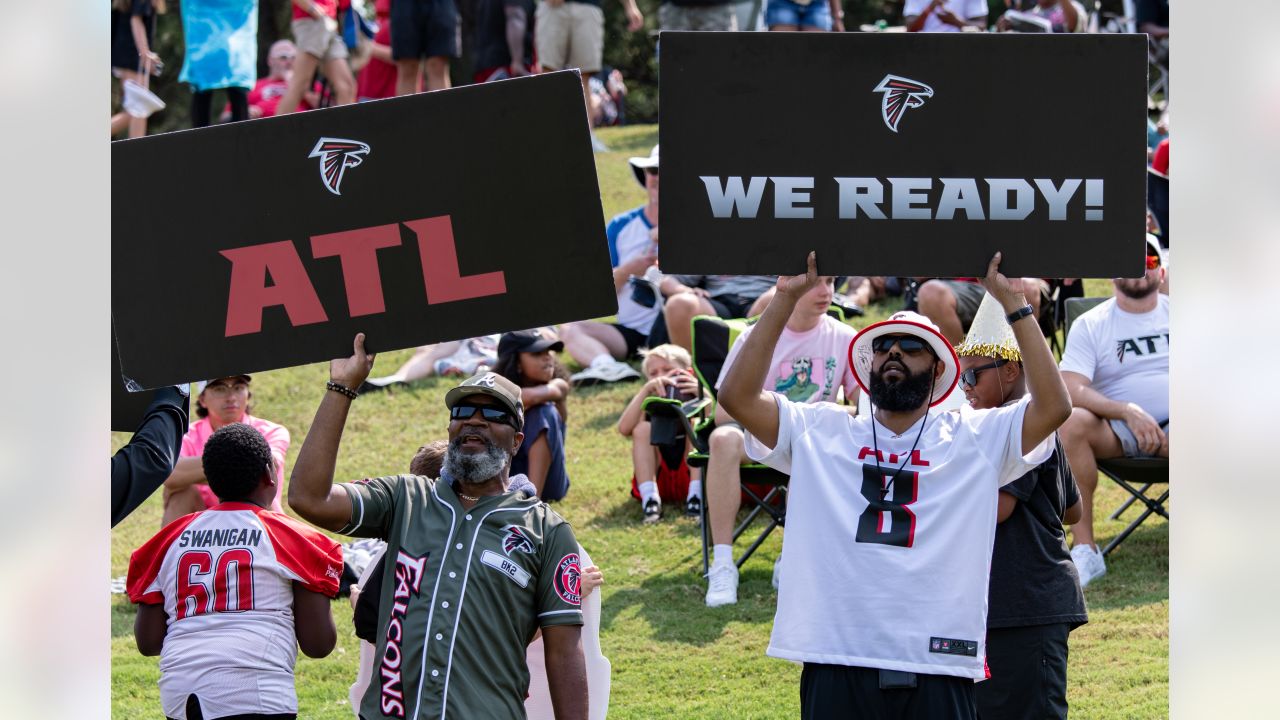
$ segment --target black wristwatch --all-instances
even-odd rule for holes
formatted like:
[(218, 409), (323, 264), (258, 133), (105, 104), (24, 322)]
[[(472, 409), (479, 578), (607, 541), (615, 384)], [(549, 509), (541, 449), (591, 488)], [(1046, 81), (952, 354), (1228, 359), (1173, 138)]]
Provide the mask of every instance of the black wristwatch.
[(1019, 320), (1033, 315), (1034, 311), (1031, 305), (1028, 304), (1006, 315), (1006, 319), (1009, 324), (1012, 325)]

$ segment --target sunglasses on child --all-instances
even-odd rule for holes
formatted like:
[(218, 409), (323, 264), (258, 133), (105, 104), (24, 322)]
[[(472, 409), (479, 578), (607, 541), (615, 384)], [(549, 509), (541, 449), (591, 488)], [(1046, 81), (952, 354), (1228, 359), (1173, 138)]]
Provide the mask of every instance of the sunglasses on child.
[(458, 404), (453, 406), (450, 411), (451, 418), (455, 420), (465, 420), (474, 416), (478, 410), (485, 421), (493, 423), (501, 423), (516, 427), (515, 421), (512, 414), (508, 411), (500, 407)]
[(872, 341), (872, 348), (875, 353), (881, 354), (886, 353), (896, 344), (905, 355), (915, 355), (927, 349), (932, 351), (924, 340), (911, 335), (896, 334), (879, 336)]
[(1010, 362), (1004, 359), (999, 359), (991, 363), (981, 366), (968, 369), (959, 374), (959, 383), (964, 387), (972, 387), (977, 384), (977, 374), (986, 370), (998, 368)]

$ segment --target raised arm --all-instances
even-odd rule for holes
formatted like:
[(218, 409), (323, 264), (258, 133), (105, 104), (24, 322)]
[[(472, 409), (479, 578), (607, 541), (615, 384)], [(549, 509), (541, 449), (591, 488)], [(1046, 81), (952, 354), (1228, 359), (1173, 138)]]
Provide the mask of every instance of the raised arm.
[[(1022, 433), (1022, 453), (1027, 453), (1052, 433), (1070, 416), (1072, 408), (1070, 396), (1045, 341), (1033, 316), (1028, 315), (1014, 322), (1012, 327), (1022, 358), (1030, 402), (1025, 412)], [(998, 270), (1002, 254), (998, 251), (990, 261), (986, 276), (981, 283), (1000, 303), (1006, 314), (1019, 310), (1028, 304), (1022, 289), (1021, 279), (1010, 280)]]
[[(351, 501), (346, 491), (333, 485), (336, 457), (351, 400), (340, 392), (326, 391), (291, 472), (287, 503), (304, 519), (320, 527), (334, 531), (341, 529), (349, 522), (351, 515)], [(352, 356), (345, 359), (336, 359), (331, 362), (330, 375), (331, 381), (350, 389), (357, 388), (368, 377), (375, 356), (364, 351), (364, 333), (358, 333), (354, 339)]]
[(589, 707), (584, 654), (581, 642), (582, 625), (556, 625), (542, 628), (544, 647), (544, 658), (548, 683), (556, 720), (587, 720)]
[(723, 408), (755, 437), (772, 449), (776, 444), (778, 429), (778, 410), (772, 394), (763, 390), (771, 358), (781, 333), (799, 298), (819, 283), (816, 268), (816, 251), (808, 254), (806, 275), (779, 277), (775, 294), (765, 311), (745, 339), (737, 357), (722, 382), (718, 397)]

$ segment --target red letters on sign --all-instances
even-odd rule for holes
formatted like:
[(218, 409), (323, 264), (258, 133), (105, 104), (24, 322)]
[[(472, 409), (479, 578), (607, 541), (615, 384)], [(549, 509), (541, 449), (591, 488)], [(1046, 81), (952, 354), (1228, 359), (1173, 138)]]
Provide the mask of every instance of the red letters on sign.
[[(225, 337), (261, 332), (263, 311), (268, 307), (283, 306), (293, 327), (326, 322), (328, 318), (292, 241), (282, 241), (220, 251), (232, 263)], [(348, 309), (351, 318), (386, 312), (378, 262), (377, 250), (401, 246), (399, 225), (390, 224), (311, 237), (313, 258), (339, 257), (341, 264)], [(417, 235), (427, 303), (433, 305), (506, 293), (505, 275), (502, 270), (461, 277), (450, 215), (403, 222)], [(267, 285), (268, 272), (273, 284)]]
[[(263, 309), (283, 304), (292, 325), (296, 326), (324, 322), (328, 319), (292, 242), (282, 241), (261, 245), (225, 250), (219, 253), (232, 262), (225, 337), (260, 332)], [(268, 270), (274, 283), (271, 287), (265, 284)]]
[(311, 237), (313, 256), (317, 258), (336, 256), (340, 257), (350, 317), (382, 313), (385, 309), (376, 253), (378, 249), (401, 245), (398, 226), (393, 224)]
[(461, 278), (458, 266), (456, 248), (449, 215), (405, 222), (406, 226), (417, 234), (428, 305), (502, 294), (506, 292), (504, 272), (498, 271)]

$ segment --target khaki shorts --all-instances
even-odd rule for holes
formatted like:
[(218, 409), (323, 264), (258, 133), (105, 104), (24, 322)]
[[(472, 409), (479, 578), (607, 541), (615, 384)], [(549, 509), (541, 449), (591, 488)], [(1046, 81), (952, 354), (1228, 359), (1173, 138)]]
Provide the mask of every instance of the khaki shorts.
[(538, 58), (544, 67), (557, 70), (577, 68), (586, 73), (599, 72), (601, 68), (604, 36), (604, 16), (601, 7), (584, 3), (568, 1), (554, 7), (544, 0), (539, 0), (535, 15), (535, 46)]
[(338, 33), (329, 33), (322, 21), (312, 18), (294, 18), (291, 27), (295, 44), (300, 51), (305, 52), (317, 58), (322, 62), (333, 59), (344, 59), (348, 57), (347, 47)]

